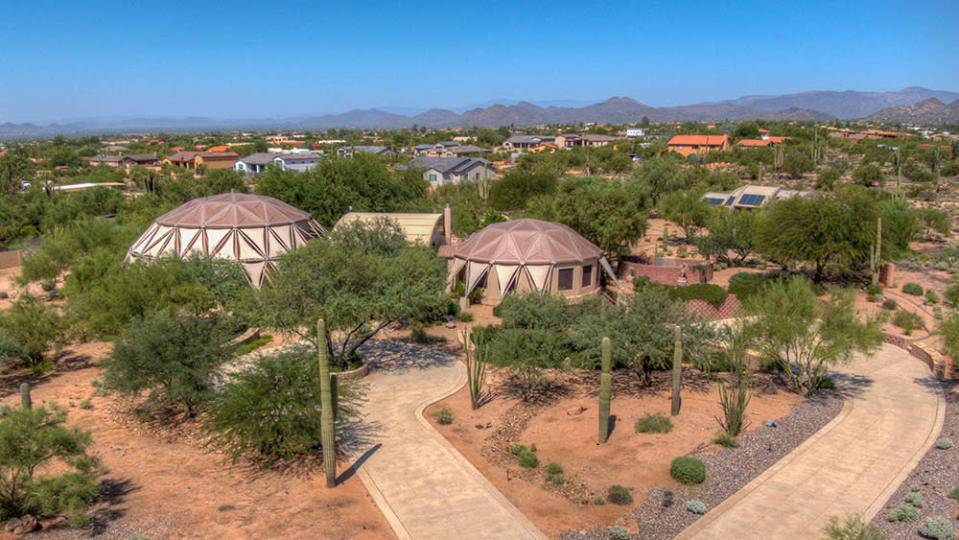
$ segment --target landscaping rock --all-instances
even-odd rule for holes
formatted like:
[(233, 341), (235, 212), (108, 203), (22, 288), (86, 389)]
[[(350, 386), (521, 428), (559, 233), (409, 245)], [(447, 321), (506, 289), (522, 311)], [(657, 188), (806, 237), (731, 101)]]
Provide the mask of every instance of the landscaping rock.
[(566, 411), (567, 415), (572, 416), (578, 415), (583, 413), (583, 412), (587, 410), (587, 408), (582, 406), (577, 406)]
[(11, 532), (15, 535), (24, 535), (36, 531), (40, 529), (40, 522), (33, 516), (27, 515), (19, 518), (18, 522)]

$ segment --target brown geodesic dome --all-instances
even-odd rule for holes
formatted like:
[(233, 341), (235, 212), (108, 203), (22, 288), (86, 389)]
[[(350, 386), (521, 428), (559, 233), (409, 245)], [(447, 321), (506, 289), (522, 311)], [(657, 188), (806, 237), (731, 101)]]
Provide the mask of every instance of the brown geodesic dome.
[(192, 200), (157, 218), (127, 251), (127, 260), (139, 259), (150, 260), (167, 256), (187, 257), (192, 253), (239, 262), (246, 272), (252, 285), (259, 287), (279, 256), (326, 232), (308, 213), (271, 197), (231, 192)]
[[(449, 265), (450, 281), (463, 281), (467, 295), (478, 286), (485, 288), (484, 300), (495, 303), (511, 290), (521, 292), (529, 290), (561, 292), (568, 296), (579, 296), (599, 291), (599, 272), (604, 270), (611, 276), (611, 271), (601, 249), (566, 225), (533, 219), (520, 219), (490, 225), (453, 247)], [(571, 281), (569, 286), (561, 286), (560, 277)]]

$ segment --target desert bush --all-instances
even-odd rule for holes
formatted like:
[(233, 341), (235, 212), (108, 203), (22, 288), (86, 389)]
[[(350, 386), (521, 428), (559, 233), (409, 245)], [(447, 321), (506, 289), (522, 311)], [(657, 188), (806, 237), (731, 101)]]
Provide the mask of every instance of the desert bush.
[(893, 317), (892, 322), (895, 326), (902, 328), (906, 335), (910, 335), (915, 329), (924, 327), (923, 319), (917, 314), (903, 310), (898, 310)]
[(417, 322), (412, 325), (411, 330), (410, 338), (412, 342), (419, 343), (428, 343), (431, 341), (430, 336), (426, 333), (425, 328), (422, 324)]
[(618, 485), (613, 485), (608, 488), (606, 499), (613, 504), (622, 505), (628, 505), (633, 502), (633, 498), (628, 488)]
[[(735, 443), (735, 439), (745, 426), (745, 412), (751, 398), (750, 390), (751, 382), (751, 372), (740, 360), (739, 367), (735, 373), (735, 384), (731, 386), (720, 380), (719, 386), (720, 396), (720, 403), (723, 413), (723, 417), (720, 421), (720, 425), (728, 436), (724, 441)], [(716, 441), (724, 446), (729, 446), (722, 442)], [(743, 348), (742, 353), (746, 352)]]
[(876, 284), (869, 284), (866, 290), (867, 294), (872, 295), (878, 295), (882, 294), (883, 290), (881, 285)]
[(935, 516), (926, 519), (919, 528), (919, 534), (924, 537), (939, 540), (952, 540), (956, 538), (956, 533), (951, 521), (947, 517)]
[(109, 358), (102, 361), (105, 368), (104, 385), (108, 388), (133, 397), (148, 391), (148, 406), (183, 407), (189, 416), (194, 416), (202, 405), (212, 397), (212, 376), (217, 368), (231, 358), (232, 350), (224, 345), (230, 337), (229, 321), (216, 316), (174, 315), (156, 313), (145, 318), (133, 321), (117, 341)]
[(953, 285), (946, 289), (944, 296), (946, 300), (954, 306), (959, 306), (959, 284)]
[(861, 516), (855, 514), (851, 514), (846, 516), (845, 520), (841, 523), (838, 517), (832, 516), (824, 530), (826, 536), (832, 540), (884, 540), (886, 537), (879, 528), (864, 521)]
[(953, 499), (959, 501), (959, 485), (958, 485), (952, 489), (948, 495), (948, 497)]
[(670, 473), (673, 478), (682, 483), (688, 485), (693, 485), (702, 483), (705, 479), (706, 475), (706, 470), (703, 462), (695, 458), (687, 456), (681, 456), (674, 459), (671, 464)]
[(918, 520), (920, 516), (919, 510), (912, 506), (902, 505), (895, 508), (887, 514), (887, 520), (891, 522), (910, 522)]
[(24, 353), (18, 341), (6, 334), (4, 330), (0, 327), (0, 368), (2, 368), (6, 359), (20, 359)]
[(742, 302), (758, 293), (769, 283), (781, 279), (778, 275), (772, 274), (761, 274), (744, 272), (740, 272), (731, 276), (729, 280), (728, 293), (735, 294)]
[(940, 299), (939, 295), (932, 289), (927, 289), (925, 295), (926, 300), (931, 304), (935, 304), (939, 303)]
[(819, 382), (818, 388), (821, 389), (827, 389), (827, 390), (836, 388), (835, 382), (831, 378), (827, 377), (823, 377)]
[(436, 418), (437, 423), (443, 425), (450, 425), (453, 421), (453, 417), (452, 412), (448, 409), (444, 407), (437, 413)]
[(538, 458), (535, 453), (531, 451), (527, 451), (518, 455), (518, 462), (520, 466), (530, 469), (534, 469), (539, 466), (539, 462)]
[(56, 282), (53, 280), (45, 280), (41, 282), (41, 289), (45, 292), (49, 292), (53, 291), (56, 287)]
[(550, 462), (546, 468), (547, 473), (552, 474), (563, 474), (564, 471), (562, 466), (555, 462)]
[[(66, 514), (72, 523), (82, 523), (86, 517), (84, 512), (98, 492), (97, 463), (85, 453), (91, 442), (90, 434), (77, 428), (64, 426), (65, 411), (41, 407), (28, 409), (5, 407), (0, 415), (0, 514), (2, 520), (27, 514), (57, 515)], [(38, 474), (38, 469), (46, 472), (42, 476)]]
[(630, 540), (631, 536), (628, 530), (623, 527), (619, 526), (611, 526), (608, 532), (609, 536), (609, 540)]
[(238, 345), (235, 350), (234, 353), (237, 357), (245, 355), (271, 342), (272, 340), (272, 336), (268, 334), (264, 334), (252, 340), (247, 343)]
[(901, 289), (903, 293), (908, 294), (915, 296), (922, 296), (924, 292), (923, 286), (913, 282), (904, 284)]
[(897, 309), (898, 305), (897, 304), (894, 300), (890, 299), (887, 299), (883, 301), (882, 305), (882, 309), (891, 311)]
[(647, 413), (644, 417), (637, 420), (635, 424), (635, 431), (638, 433), (667, 433), (671, 431), (673, 427), (671, 420), (667, 417), (659, 413), (651, 414)]
[(470, 304), (475, 304), (480, 302), (485, 292), (485, 289), (480, 287), (476, 287), (467, 295), (468, 301), (469, 299)]
[(517, 456), (528, 451), (528, 448), (524, 445), (517, 444), (510, 447), (510, 452), (515, 456)]
[(736, 437), (731, 435), (725, 431), (720, 431), (717, 435), (713, 442), (714, 443), (727, 448), (738, 448), (740, 445)]
[(455, 318), (462, 322), (470, 322), (474, 320), (474, 314), (468, 311), (461, 311), (456, 314)]
[(45, 356), (46, 351), (53, 345), (59, 344), (64, 335), (65, 327), (62, 319), (55, 310), (38, 299), (28, 295), (23, 295), (4, 312), (0, 314), (0, 331), (17, 343), (22, 354), (17, 355), (38, 373), (44, 371), (52, 365)]
[(924, 504), (924, 500), (920, 492), (911, 492), (906, 494), (905, 501), (910, 504), (917, 508), (923, 508)]
[(604, 505), (606, 501), (604, 497), (598, 494), (593, 496), (591, 500), (592, 504), (597, 505)]
[(940, 437), (936, 442), (936, 447), (939, 449), (950, 449), (953, 445), (953, 441), (948, 437)]
[(717, 309), (721, 307), (725, 301), (729, 293), (726, 289), (714, 284), (704, 283), (696, 283), (691, 285), (669, 288), (669, 296), (680, 299), (686, 301), (694, 299), (699, 299), (707, 302)]
[[(261, 358), (247, 370), (230, 376), (210, 409), (208, 429), (212, 436), (211, 444), (229, 454), (234, 462), (241, 457), (250, 457), (267, 465), (280, 461), (291, 461), (317, 452), (321, 445), (321, 405), (318, 362), (314, 349), (304, 347)], [(351, 418), (355, 414), (354, 403), (355, 393), (351, 387), (337, 385), (335, 413), (337, 419)]]
[(702, 515), (706, 513), (706, 505), (701, 501), (693, 499), (687, 501), (686, 506), (687, 510), (693, 513)]

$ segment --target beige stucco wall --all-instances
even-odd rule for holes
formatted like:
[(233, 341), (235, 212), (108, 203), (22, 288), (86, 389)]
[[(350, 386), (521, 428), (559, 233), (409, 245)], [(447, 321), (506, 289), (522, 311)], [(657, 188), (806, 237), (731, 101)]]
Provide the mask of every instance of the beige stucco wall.
[[(580, 262), (557, 264), (551, 271), (548, 289), (551, 293), (560, 294), (573, 301), (598, 293), (600, 289), (600, 266), (598, 258)], [(497, 273), (492, 267), (487, 273), (485, 280), (486, 284), (480, 303), (487, 305), (498, 305), (503, 298), (499, 292), (499, 282)], [(525, 270), (521, 268), (516, 280), (513, 292), (523, 294), (535, 290)], [(559, 274), (562, 269), (573, 269), (573, 287), (568, 290), (559, 291)], [(583, 269), (585, 265), (590, 265), (591, 278), (589, 286), (582, 286)], [(450, 259), (448, 269), (452, 269), (453, 259)], [(459, 280), (459, 276), (455, 276), (454, 280)]]

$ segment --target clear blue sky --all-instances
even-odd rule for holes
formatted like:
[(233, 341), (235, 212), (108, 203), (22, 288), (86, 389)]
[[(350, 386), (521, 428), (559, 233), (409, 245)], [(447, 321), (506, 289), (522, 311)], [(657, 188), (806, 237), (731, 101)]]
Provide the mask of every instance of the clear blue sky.
[(83, 117), (160, 115), (255, 118), (334, 112), (378, 106), (418, 108), (476, 105), (493, 100), (596, 100), (625, 95), (655, 107), (734, 98), (748, 94), (785, 93), (819, 89), (894, 90), (913, 85), (959, 92), (959, 38), (954, 33), (959, 14), (959, 1), (851, 2), (800, 1), (722, 2), (476, 2), (270, 2), (5, 0), (0, 1), (0, 122), (47, 121)]

